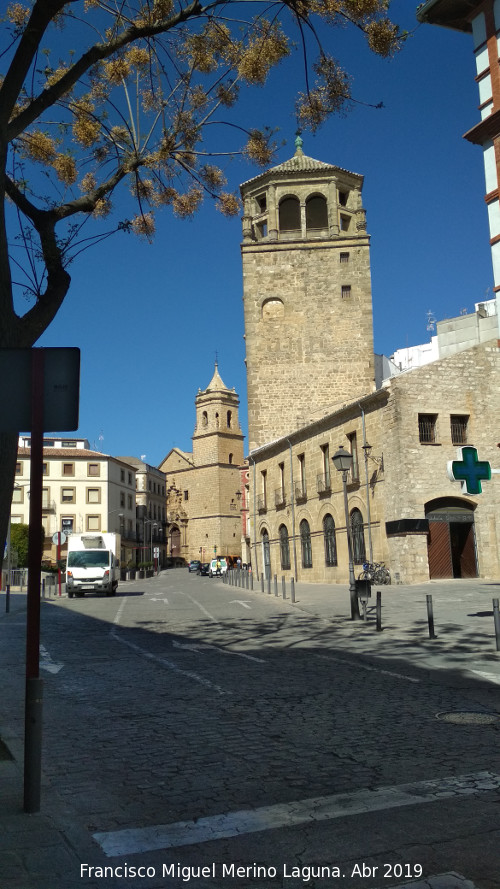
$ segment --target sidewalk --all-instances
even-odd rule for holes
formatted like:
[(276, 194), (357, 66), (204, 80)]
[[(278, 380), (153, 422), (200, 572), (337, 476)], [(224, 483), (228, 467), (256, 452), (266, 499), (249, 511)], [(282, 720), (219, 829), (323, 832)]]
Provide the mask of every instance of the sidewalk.
[[(390, 586), (382, 588), (382, 632), (376, 632), (375, 615), (376, 590), (374, 586), (366, 623), (350, 620), (349, 590), (346, 586), (299, 584), (295, 585), (295, 603), (290, 602), (290, 586), (286, 591), (287, 598), (283, 602), (281, 582), (277, 588), (283, 608), (308, 621), (317, 621), (322, 626), (329, 626), (334, 634), (335, 647), (348, 656), (355, 653), (371, 659), (383, 659), (390, 670), (415, 672), (414, 667), (430, 670), (446, 670), (453, 681), (479, 680), (500, 685), (500, 653), (496, 652), (492, 599), (500, 595), (500, 583), (474, 580), (433, 582), (416, 586)], [(6, 889), (103, 889), (135, 888), (135, 880), (97, 879), (76, 879), (81, 862), (71, 838), (71, 823), (65, 823), (63, 812), (49, 810), (32, 816), (22, 813), (23, 762), (22, 723), (25, 691), (19, 668), (26, 608), (26, 592), (12, 591), (9, 614), (5, 610), (5, 593), (0, 593), (0, 644), (5, 643), (0, 656), (0, 680), (3, 689), (0, 707), (0, 735), (15, 759), (3, 758), (0, 744), (0, 888)], [(391, 889), (480, 889), (464, 874), (446, 873), (399, 885), (391, 885)], [(436, 638), (431, 640), (428, 635), (426, 595), (432, 595)], [(254, 592), (241, 588), (241, 597), (267, 596), (256, 582)], [(89, 835), (88, 861), (100, 864)], [(53, 873), (73, 875), (67, 879), (54, 878)], [(195, 889), (203, 889), (203, 880), (194, 880)], [(9, 646), (6, 641), (16, 635), (17, 643)], [(276, 599), (272, 583), (270, 598)], [(346, 882), (342, 889), (352, 889)], [(29, 876), (36, 871), (36, 880)], [(236, 587), (230, 586), (232, 596)]]
[[(286, 584), (286, 603), (298, 613), (325, 622), (335, 635), (335, 645), (354, 654), (382, 658), (387, 661), (430, 670), (447, 670), (458, 679), (475, 679), (500, 684), (500, 653), (496, 649), (493, 600), (500, 598), (500, 581), (466, 580), (439, 580), (417, 585), (372, 586), (372, 594), (368, 604), (366, 622), (350, 619), (350, 599), (348, 585), (309, 584), (295, 583), (295, 603), (291, 604), (291, 583)], [(254, 580), (254, 591), (241, 587), (241, 593), (282, 599), (282, 583), (278, 577), (276, 598), (273, 580), (270, 595), (266, 583), (262, 594), (260, 581)], [(430, 639), (427, 599), (431, 595), (435, 638)], [(381, 632), (376, 630), (376, 603), (378, 590), (381, 594)]]

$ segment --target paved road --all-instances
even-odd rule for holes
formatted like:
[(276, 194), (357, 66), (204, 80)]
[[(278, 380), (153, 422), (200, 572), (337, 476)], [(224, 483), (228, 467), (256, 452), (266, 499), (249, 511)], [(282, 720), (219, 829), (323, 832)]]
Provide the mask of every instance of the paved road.
[[(4, 889), (94, 889), (98, 886), (165, 889), (187, 885), (202, 889), (295, 889), (299, 886), (383, 889), (416, 880), (416, 885), (460, 889), (500, 889), (500, 823), (499, 685), (462, 669), (433, 669), (428, 661), (408, 657), (411, 646), (399, 644), (397, 658), (391, 658), (390, 627), (383, 643), (376, 643), (372, 628), (326, 618), (319, 590), (315, 603), (302, 588), (296, 604), (183, 572), (174, 570), (150, 581), (123, 584), (116, 598), (53, 599), (42, 606), (42, 662), (45, 688), (42, 816), (20, 815), (19, 767), (4, 762), (3, 832), (0, 836), (0, 886)], [(22, 763), (24, 619), (16, 609), (0, 622), (0, 674), (5, 692), (0, 710), (0, 732), (18, 761)]]

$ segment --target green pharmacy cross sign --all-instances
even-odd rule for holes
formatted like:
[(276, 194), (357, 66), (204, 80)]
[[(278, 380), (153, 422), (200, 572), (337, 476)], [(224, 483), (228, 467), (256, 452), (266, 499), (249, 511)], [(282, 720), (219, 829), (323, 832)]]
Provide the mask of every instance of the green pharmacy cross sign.
[(462, 482), (462, 492), (475, 495), (482, 493), (481, 480), (491, 480), (492, 474), (490, 463), (487, 461), (482, 461), (478, 460), (477, 449), (470, 446), (458, 448), (458, 455), (460, 459), (448, 462), (448, 475), (451, 480), (458, 480)]

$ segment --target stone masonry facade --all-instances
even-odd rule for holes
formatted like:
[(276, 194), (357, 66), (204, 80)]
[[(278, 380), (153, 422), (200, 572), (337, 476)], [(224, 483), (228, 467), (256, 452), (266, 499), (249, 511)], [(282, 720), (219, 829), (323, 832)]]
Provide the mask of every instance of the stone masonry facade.
[[(349, 524), (354, 516), (360, 517), (355, 550), (355, 574), (361, 573), (363, 556), (387, 563), (394, 582), (423, 582), (429, 579), (428, 532), (419, 526), (434, 505), (441, 504), (458, 513), (465, 508), (473, 512), (478, 576), (496, 578), (500, 571), (497, 520), (500, 508), (500, 476), (494, 473), (490, 481), (484, 481), (482, 495), (464, 495), (458, 482), (448, 479), (447, 463), (457, 458), (457, 446), (452, 437), (452, 420), (459, 417), (466, 440), (462, 443), (476, 447), (479, 458), (500, 469), (500, 456), (496, 442), (500, 419), (500, 407), (496, 394), (500, 389), (500, 350), (495, 340), (395, 377), (383, 388), (337, 410), (279, 440), (254, 451), (250, 457), (250, 482), (254, 489), (253, 505), (251, 500), (253, 564), (258, 573), (297, 578), (302, 581), (344, 583), (348, 582), (348, 549), (341, 473), (335, 470), (331, 458), (341, 444), (354, 455), (353, 470), (347, 479)], [(421, 441), (421, 417), (435, 418), (435, 442)], [(370, 456), (364, 457), (364, 443), (371, 444)], [(327, 523), (334, 533), (325, 531)]]
[(241, 189), (244, 205), (242, 254), (250, 451), (289, 432), (310, 420), (311, 410), (328, 409), (337, 402), (372, 391), (374, 386), (374, 370), (369, 240), (361, 198), (362, 176), (305, 157), (299, 145), (294, 158), (243, 185)]

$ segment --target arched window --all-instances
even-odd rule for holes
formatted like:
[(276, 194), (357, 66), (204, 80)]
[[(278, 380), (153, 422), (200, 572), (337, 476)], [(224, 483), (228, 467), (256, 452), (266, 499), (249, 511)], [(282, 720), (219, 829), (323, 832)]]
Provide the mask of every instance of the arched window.
[(294, 197), (287, 197), (280, 202), (279, 209), (279, 227), (281, 232), (292, 231), (301, 231), (300, 208), (300, 203), (298, 198)]
[(208, 424), (208, 416), (207, 411), (203, 411), (202, 418), (202, 426), (206, 427)]
[(268, 531), (264, 529), (261, 536), (262, 543), (263, 557), (264, 575), (267, 580), (271, 577), (271, 566), (270, 547), (270, 543)]
[(353, 560), (355, 564), (363, 564), (366, 560), (366, 554), (364, 534), (363, 519), (362, 515), (358, 508), (352, 510), (350, 518), (351, 528), (351, 534), (353, 554)]
[(218, 411), (215, 415), (215, 424), (218, 429), (219, 427), (219, 415)]
[(227, 413), (227, 427), (230, 428), (231, 428), (232, 418), (232, 411), (228, 410)]
[(337, 566), (337, 561), (336, 536), (335, 531), (335, 523), (333, 517), (328, 513), (323, 520), (324, 543), (325, 551), (325, 562), (326, 566)]
[(229, 464), (232, 464), (233, 460), (233, 454), (231, 453), (229, 453), (228, 460)]
[(302, 568), (312, 568), (312, 559), (311, 536), (309, 523), (304, 518), (300, 523), (300, 538), (301, 542), (302, 564)]
[(328, 211), (326, 198), (321, 195), (314, 195), (307, 200), (306, 205), (306, 226), (307, 230), (322, 229), (328, 228)]
[(281, 568), (284, 570), (290, 570), (290, 556), (289, 539), (287, 527), (283, 524), (279, 528), (280, 555), (281, 559)]

